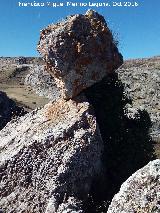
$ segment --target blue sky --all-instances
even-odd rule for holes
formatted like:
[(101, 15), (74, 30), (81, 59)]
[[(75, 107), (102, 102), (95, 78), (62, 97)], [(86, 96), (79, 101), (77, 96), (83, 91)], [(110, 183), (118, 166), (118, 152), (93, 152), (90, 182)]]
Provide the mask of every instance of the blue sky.
[[(49, 24), (54, 23), (71, 14), (84, 13), (90, 7), (59, 7), (55, 8), (51, 7), (19, 7), (17, 2), (35, 2), (31, 0), (1, 0), (0, 3), (0, 56), (38, 56), (38, 52), (35, 50), (39, 39), (39, 31)], [(125, 59), (132, 58), (152, 57), (150, 56), (160, 55), (160, 0), (137, 0), (139, 7), (107, 7), (91, 8), (102, 14), (105, 18), (109, 26), (115, 33), (120, 43), (119, 48)], [(67, 2), (67, 0), (35, 0), (37, 2)], [(90, 2), (108, 2), (112, 5), (110, 0), (90, 0)], [(72, 2), (89, 2), (89, 0), (69, 0)], [(136, 1), (131, 0), (132, 3)], [(119, 0), (115, 1), (120, 2)], [(124, 0), (120, 1), (125, 2)]]

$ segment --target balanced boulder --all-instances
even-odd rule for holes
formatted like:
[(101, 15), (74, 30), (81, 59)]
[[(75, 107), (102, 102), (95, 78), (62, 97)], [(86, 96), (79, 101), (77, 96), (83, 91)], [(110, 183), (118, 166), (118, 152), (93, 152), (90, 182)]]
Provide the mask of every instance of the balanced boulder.
[(68, 99), (73, 97), (80, 93), (81, 91), (99, 81), (105, 76), (109, 73), (113, 72), (116, 69), (122, 64), (123, 60), (122, 55), (118, 51), (111, 32), (108, 27), (103, 17), (96, 12), (89, 9), (85, 15), (75, 15), (67, 17), (66, 20), (59, 23), (50, 25), (46, 28), (41, 31), (40, 40), (38, 46), (38, 50), (43, 57), (46, 63), (46, 70), (49, 71), (54, 78), (57, 85), (61, 90), (61, 94), (63, 98)]

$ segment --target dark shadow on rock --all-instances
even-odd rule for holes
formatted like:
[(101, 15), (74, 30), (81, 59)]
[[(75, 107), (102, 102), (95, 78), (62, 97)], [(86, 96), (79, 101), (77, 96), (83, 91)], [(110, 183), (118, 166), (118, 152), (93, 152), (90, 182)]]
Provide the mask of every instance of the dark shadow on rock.
[(15, 102), (7, 97), (6, 93), (0, 91), (0, 130), (12, 119), (18, 116), (22, 116), (26, 114), (26, 112), (23, 107), (21, 107), (17, 106)]
[(107, 212), (108, 207), (113, 197), (119, 190), (122, 183), (137, 170), (144, 166), (150, 161), (154, 159), (154, 154), (153, 142), (149, 134), (149, 130), (151, 126), (151, 121), (147, 111), (140, 111), (135, 118), (129, 118), (125, 115), (124, 108), (126, 104), (131, 102), (124, 94), (124, 87), (122, 83), (118, 78), (118, 76), (116, 73), (107, 77), (100, 82), (87, 89), (85, 93), (89, 101), (94, 107), (97, 120), (104, 143), (104, 149), (103, 158), (104, 170), (102, 175), (94, 181), (91, 191), (87, 200), (84, 205), (85, 211), (88, 213), (101, 212)]

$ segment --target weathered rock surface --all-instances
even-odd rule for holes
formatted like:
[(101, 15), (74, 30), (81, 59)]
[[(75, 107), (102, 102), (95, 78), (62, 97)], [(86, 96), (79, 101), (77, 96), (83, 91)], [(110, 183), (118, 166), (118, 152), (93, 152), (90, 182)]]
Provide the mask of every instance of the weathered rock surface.
[(27, 75), (25, 79), (25, 83), (26, 85), (31, 87), (39, 96), (43, 96), (48, 98), (52, 100), (53, 101), (57, 100), (60, 96), (60, 92), (59, 88), (57, 88), (54, 78), (44, 69), (44, 66), (40, 66), (36, 65), (38, 66), (33, 66), (30, 70), (29, 74)]
[(77, 97), (76, 100), (72, 100), (66, 101), (61, 99), (54, 103), (47, 104), (44, 108), (36, 110), (18, 119), (7, 124), (7, 126), (0, 131), (0, 179), (1, 183), (0, 200), (0, 207), (3, 211), (8, 213), (15, 212), (44, 212), (48, 213), (63, 212), (82, 212), (81, 207), (81, 199), (85, 198), (89, 192), (92, 179), (101, 168), (101, 153), (103, 148), (100, 133), (93, 112), (88, 102), (86, 102), (84, 97)]
[(132, 104), (127, 106), (127, 112), (128, 116), (130, 116), (134, 117), (138, 110), (138, 109), (142, 110), (146, 110), (149, 114), (150, 118), (152, 122), (152, 128), (150, 134), (152, 136), (153, 140), (160, 141), (160, 57), (154, 57), (156, 58), (144, 59), (139, 59), (126, 61), (117, 71), (120, 80), (124, 83), (125, 89), (126, 94), (132, 99)]
[(142, 213), (152, 213), (150, 212), (159, 213), (160, 211), (160, 203), (159, 205), (160, 197), (160, 160), (156, 160), (152, 161), (147, 165), (135, 173), (125, 182), (123, 184), (118, 194), (115, 195), (110, 206), (108, 210), (108, 213), (135, 213), (133, 212)]
[(23, 109), (23, 108), (17, 106), (15, 102), (13, 100), (9, 99), (5, 93), (0, 91), (0, 131), (14, 116), (23, 115), (25, 113)]
[(90, 10), (84, 15), (75, 15), (67, 17), (66, 20), (63, 21), (54, 25), (50, 25), (45, 29), (41, 31), (40, 39), (38, 47), (38, 50), (45, 60), (46, 62), (46, 70), (49, 71), (54, 78), (57, 86), (61, 88), (61, 93), (63, 98), (68, 99), (73, 97), (80, 93), (81, 91), (99, 81), (105, 76), (110, 73), (121, 65), (123, 60), (121, 54), (119, 53), (114, 41), (112, 34), (107, 25), (103, 17), (96, 12), (91, 10)]

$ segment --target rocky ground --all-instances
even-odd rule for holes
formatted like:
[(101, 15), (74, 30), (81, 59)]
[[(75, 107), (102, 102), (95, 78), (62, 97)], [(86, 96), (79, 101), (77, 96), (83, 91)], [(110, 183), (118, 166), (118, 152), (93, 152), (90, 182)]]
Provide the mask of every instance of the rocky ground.
[(152, 128), (150, 128), (150, 136), (151, 134), (153, 140), (156, 142), (155, 147), (157, 156), (160, 157), (160, 57), (152, 57), (154, 58), (143, 59), (129, 60), (124, 62), (124, 63), (117, 71), (119, 78), (124, 84), (124, 88), (125, 92), (132, 100), (132, 104), (128, 104), (126, 107), (126, 111), (129, 116), (134, 116), (137, 111), (139, 110), (143, 111), (144, 110), (148, 113), (152, 123)]

